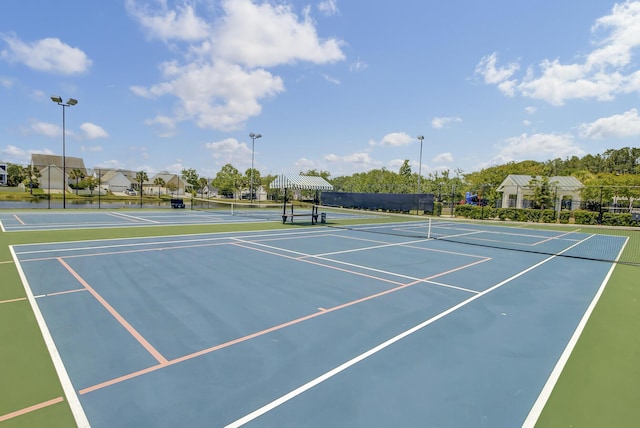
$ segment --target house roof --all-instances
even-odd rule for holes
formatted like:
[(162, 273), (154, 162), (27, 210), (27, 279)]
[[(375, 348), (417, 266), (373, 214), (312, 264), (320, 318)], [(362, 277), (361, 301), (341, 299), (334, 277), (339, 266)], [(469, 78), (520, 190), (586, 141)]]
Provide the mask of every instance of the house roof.
[(101, 182), (108, 182), (117, 176), (120, 175), (127, 179), (127, 180), (131, 181), (129, 177), (128, 177), (120, 171), (112, 170), (107, 170), (100, 178)]
[(333, 190), (333, 186), (324, 179), (324, 178), (316, 176), (290, 175), (281, 174), (272, 181), (270, 185), (271, 189), (293, 189), (316, 190)]
[[(526, 188), (530, 186), (531, 179), (541, 180), (541, 176), (521, 175), (508, 175), (498, 188), (497, 191), (504, 191), (504, 188), (508, 186), (514, 186)], [(554, 176), (549, 178), (549, 184), (560, 189), (578, 189), (585, 186), (576, 178), (572, 176)]]
[[(46, 166), (53, 165), (62, 168), (63, 162), (62, 156), (57, 155), (39, 154), (35, 153), (31, 155), (31, 161), (32, 165), (41, 168)], [(64, 163), (68, 172), (71, 169), (81, 169), (86, 175), (86, 168), (83, 159), (75, 157), (65, 156)]]

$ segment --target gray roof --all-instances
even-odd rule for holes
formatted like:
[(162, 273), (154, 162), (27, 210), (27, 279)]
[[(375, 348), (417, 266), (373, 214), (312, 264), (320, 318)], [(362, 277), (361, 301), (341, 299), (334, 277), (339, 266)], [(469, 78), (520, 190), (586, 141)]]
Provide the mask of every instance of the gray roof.
[[(507, 186), (529, 187), (532, 179), (542, 180), (540, 176), (522, 175), (508, 175), (506, 179), (501, 183), (497, 190), (502, 191), (506, 185)], [(576, 178), (572, 176), (554, 176), (549, 178), (549, 182), (552, 186), (565, 189), (575, 189), (584, 187), (584, 185)]]
[(278, 176), (271, 182), (270, 187), (272, 189), (293, 189), (316, 190), (333, 190), (333, 186), (323, 178), (318, 176), (290, 175), (283, 174)]
[[(31, 155), (31, 161), (32, 165), (40, 168), (52, 165), (62, 168), (63, 162), (63, 157), (58, 155), (54, 155), (42, 154), (35, 153)], [(81, 169), (86, 175), (86, 170), (83, 159), (75, 157), (65, 156), (64, 163), (67, 170), (74, 169)]]

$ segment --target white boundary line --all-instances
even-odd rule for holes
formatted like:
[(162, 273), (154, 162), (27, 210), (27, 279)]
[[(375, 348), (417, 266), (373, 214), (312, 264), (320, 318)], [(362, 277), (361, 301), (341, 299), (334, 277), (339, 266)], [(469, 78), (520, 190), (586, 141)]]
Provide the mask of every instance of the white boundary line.
[[(553, 255), (483, 291), (467, 299), (406, 331), (395, 336), (367, 351), (344, 363), (282, 396), (225, 426), (225, 428), (238, 428), (266, 413), (347, 369), (393, 344), (442, 318), (508, 283), (521, 276), (556, 258), (558, 255)], [(588, 237), (578, 242), (559, 253), (560, 255), (594, 236), (590, 234)]]
[[(615, 268), (615, 263), (613, 263), (590, 304), (584, 314), (577, 327), (551, 373), (522, 426), (524, 428), (534, 427), (544, 408), (570, 356), (578, 341), (610, 278)], [(619, 253), (616, 258), (616, 262), (620, 257), (630, 238), (627, 238)]]
[(23, 270), (15, 253), (13, 246), (9, 246), (14, 261), (29, 301), (47, 347), (73, 415), (76, 423), (79, 428), (89, 428), (90, 424), (70, 379), (63, 362), (52, 337), (42, 314), (37, 304), (29, 285)]

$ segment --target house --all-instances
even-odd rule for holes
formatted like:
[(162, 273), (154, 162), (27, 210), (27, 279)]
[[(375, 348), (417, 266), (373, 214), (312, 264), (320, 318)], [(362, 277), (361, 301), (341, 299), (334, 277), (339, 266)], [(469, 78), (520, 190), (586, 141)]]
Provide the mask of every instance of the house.
[(1, 161), (0, 162), (0, 185), (7, 185), (8, 181), (8, 168), (7, 164)]
[[(31, 166), (38, 169), (40, 176), (40, 188), (50, 190), (61, 192), (64, 186), (66, 191), (70, 191), (69, 184), (71, 171), (78, 171), (82, 176), (87, 176), (87, 171), (82, 158), (72, 157), (65, 156), (64, 160), (62, 156), (35, 153), (31, 155)], [(66, 172), (63, 178), (63, 162)]]
[(37, 168), (41, 171), (46, 167), (51, 166), (55, 166), (62, 169), (64, 162), (64, 168), (65, 166), (67, 177), (71, 170), (80, 170), (82, 174), (87, 175), (87, 171), (82, 158), (65, 156), (64, 161), (62, 156), (55, 155), (41, 154), (35, 153), (31, 155), (31, 165)]
[(54, 192), (55, 193), (61, 193), (64, 187), (67, 192), (71, 190), (68, 185), (69, 181), (68, 173), (63, 175), (62, 168), (55, 165), (48, 165), (50, 166), (38, 167), (40, 175), (39, 180), (39, 187), (48, 193)]
[(133, 183), (131, 179), (121, 171), (113, 170), (102, 170), (99, 172), (103, 174), (98, 177), (100, 183), (99, 188), (109, 191), (113, 193), (119, 192), (123, 192), (128, 189), (132, 188)]
[(167, 193), (167, 191), (176, 196), (184, 196), (187, 192), (191, 192), (192, 186), (185, 181), (178, 174), (174, 174), (164, 171), (162, 171), (153, 176), (149, 181), (143, 184), (145, 194), (146, 193), (153, 193), (158, 191), (156, 183), (156, 179), (160, 179), (164, 182), (164, 186), (161, 186), (161, 193)]
[[(532, 180), (542, 181), (542, 177), (536, 177), (529, 175), (508, 175), (496, 190), (503, 193), (501, 206), (504, 208), (527, 208), (531, 206), (536, 187)], [(570, 176), (552, 176), (548, 180), (551, 193), (554, 199), (556, 208), (560, 208), (574, 210), (580, 208), (581, 200), (581, 190), (585, 187), (577, 178)]]

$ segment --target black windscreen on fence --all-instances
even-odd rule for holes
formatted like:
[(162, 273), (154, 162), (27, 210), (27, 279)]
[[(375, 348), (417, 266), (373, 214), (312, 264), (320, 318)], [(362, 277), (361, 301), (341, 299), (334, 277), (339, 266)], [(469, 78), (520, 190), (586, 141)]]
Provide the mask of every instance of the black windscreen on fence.
[(322, 204), (328, 206), (374, 210), (380, 210), (396, 212), (405, 212), (416, 211), (432, 212), (434, 205), (434, 194), (401, 194), (379, 193), (330, 192), (322, 192), (321, 198)]

